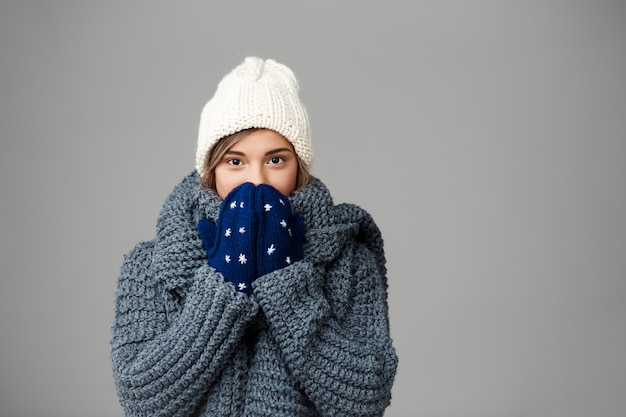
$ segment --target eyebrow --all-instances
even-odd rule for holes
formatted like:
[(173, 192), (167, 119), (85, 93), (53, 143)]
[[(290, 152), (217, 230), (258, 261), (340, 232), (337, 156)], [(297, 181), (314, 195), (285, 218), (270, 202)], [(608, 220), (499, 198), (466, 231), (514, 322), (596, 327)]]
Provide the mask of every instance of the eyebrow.
[[(282, 147), (284, 148), (279, 148), (271, 150), (265, 153), (265, 156), (267, 156), (287, 151), (291, 153), (293, 151), (292, 150), (286, 147)], [(224, 153), (228, 154), (240, 156), (245, 156), (244, 152), (232, 150), (229, 150)]]

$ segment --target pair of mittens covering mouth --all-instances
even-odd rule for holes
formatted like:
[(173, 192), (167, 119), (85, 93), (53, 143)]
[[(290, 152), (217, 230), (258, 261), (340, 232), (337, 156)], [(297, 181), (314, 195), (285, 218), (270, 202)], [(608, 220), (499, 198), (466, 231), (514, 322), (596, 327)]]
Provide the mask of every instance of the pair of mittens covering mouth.
[(206, 251), (209, 264), (222, 274), (225, 279), (233, 283), (237, 291), (248, 293), (252, 290), (252, 283), (256, 278), (285, 267), (303, 258), (304, 223), (301, 217), (294, 215), (288, 198), (273, 187), (265, 184), (256, 186), (251, 183), (244, 183), (234, 188), (225, 198), (220, 209), (217, 224), (207, 219), (201, 219), (198, 224), (198, 230)]

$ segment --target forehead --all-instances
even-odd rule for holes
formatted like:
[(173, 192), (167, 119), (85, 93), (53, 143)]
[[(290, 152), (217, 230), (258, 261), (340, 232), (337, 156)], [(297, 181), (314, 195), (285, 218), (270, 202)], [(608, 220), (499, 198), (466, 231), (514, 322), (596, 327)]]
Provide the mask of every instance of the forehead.
[(242, 138), (230, 147), (229, 151), (245, 152), (264, 151), (272, 150), (281, 148), (285, 148), (293, 152), (293, 148), (291, 144), (285, 137), (274, 131), (266, 129), (260, 129), (252, 132)]

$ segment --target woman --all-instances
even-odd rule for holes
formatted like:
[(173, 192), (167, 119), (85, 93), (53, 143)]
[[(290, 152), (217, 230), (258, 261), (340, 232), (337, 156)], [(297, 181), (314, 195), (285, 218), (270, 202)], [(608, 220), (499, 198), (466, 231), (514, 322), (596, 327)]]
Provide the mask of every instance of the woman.
[(381, 234), (368, 212), (350, 204), (334, 205), (327, 188), (308, 172), (312, 161), (309, 121), (298, 95), (298, 84), (291, 70), (278, 62), (249, 57), (223, 79), (202, 112), (195, 168), (170, 194), (159, 215), (155, 240), (139, 243), (126, 257), (119, 277), (111, 345), (111, 355), (118, 395), (127, 416), (381, 416), (388, 405), (398, 360), (389, 333), (386, 271)]

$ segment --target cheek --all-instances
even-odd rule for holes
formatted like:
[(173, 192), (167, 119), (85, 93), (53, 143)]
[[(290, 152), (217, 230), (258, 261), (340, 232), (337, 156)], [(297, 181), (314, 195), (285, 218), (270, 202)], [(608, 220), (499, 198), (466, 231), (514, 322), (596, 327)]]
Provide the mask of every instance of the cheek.
[(283, 175), (278, 176), (272, 181), (271, 185), (283, 194), (283, 195), (288, 196), (295, 190), (297, 173), (297, 168), (288, 172), (281, 173)]
[(232, 172), (225, 172), (219, 169), (216, 169), (215, 174), (215, 179), (216, 191), (219, 196), (223, 199), (237, 186), (244, 182), (239, 180)]
[(228, 193), (235, 187), (228, 187), (223, 185), (219, 183), (216, 183), (216, 191), (219, 197), (223, 199), (228, 195)]

